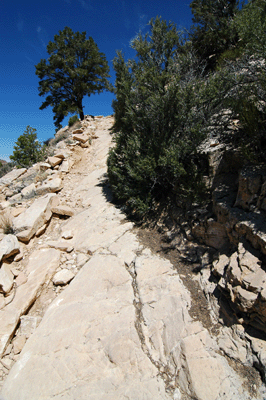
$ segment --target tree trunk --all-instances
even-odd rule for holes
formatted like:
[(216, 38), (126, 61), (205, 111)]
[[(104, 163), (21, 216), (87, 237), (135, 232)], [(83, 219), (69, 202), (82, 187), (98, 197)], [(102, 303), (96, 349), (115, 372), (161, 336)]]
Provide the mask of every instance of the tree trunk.
[(84, 114), (82, 109), (79, 113), (79, 116), (81, 120), (84, 120)]
[(84, 120), (84, 115), (83, 110), (82, 99), (80, 100), (78, 100), (78, 105), (77, 103), (79, 111), (79, 116), (81, 120)]

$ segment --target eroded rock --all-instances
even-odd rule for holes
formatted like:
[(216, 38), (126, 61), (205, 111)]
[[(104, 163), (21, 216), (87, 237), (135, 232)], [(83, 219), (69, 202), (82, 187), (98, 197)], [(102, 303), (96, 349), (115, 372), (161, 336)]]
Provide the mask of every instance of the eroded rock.
[(57, 272), (54, 276), (52, 280), (55, 286), (59, 286), (57, 285), (63, 286), (67, 284), (75, 277), (74, 273), (67, 269), (62, 269), (61, 271)]
[(52, 215), (51, 208), (56, 205), (59, 201), (55, 194), (51, 193), (44, 196), (35, 200), (33, 204), (25, 211), (13, 220), (13, 224), (17, 237), (22, 241), (29, 241), (31, 238), (37, 231), (40, 228), (49, 221)]
[(0, 260), (8, 258), (20, 252), (20, 246), (16, 236), (11, 234), (9, 234), (4, 236), (0, 243)]
[(8, 264), (2, 264), (1, 268), (0, 269), (0, 292), (6, 294), (10, 292), (13, 286), (14, 277)]

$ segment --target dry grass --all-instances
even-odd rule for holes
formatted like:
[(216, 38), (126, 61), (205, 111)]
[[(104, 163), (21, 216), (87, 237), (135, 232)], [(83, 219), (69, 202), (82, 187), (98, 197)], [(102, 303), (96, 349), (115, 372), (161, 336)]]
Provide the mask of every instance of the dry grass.
[(0, 215), (0, 229), (2, 229), (3, 233), (6, 234), (14, 234), (14, 230), (12, 221), (12, 217), (10, 213), (4, 213)]

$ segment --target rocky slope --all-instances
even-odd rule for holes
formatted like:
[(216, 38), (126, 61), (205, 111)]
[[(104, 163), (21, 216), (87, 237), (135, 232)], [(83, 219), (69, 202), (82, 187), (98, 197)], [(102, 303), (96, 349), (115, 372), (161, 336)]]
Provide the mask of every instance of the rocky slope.
[[(263, 287), (254, 284), (263, 274), (261, 259), (242, 243), (232, 254), (219, 253), (210, 268), (203, 268), (191, 280), (199, 280), (209, 300), (208, 315), (217, 329), (202, 323), (199, 313), (192, 314), (195, 296), (184, 284), (186, 277), (167, 259), (153, 252), (139, 240), (136, 229), (111, 202), (112, 197), (106, 182), (106, 159), (111, 142), (110, 129), (113, 122), (111, 117), (93, 119), (87, 117), (81, 129), (57, 144), (55, 156), (48, 158), (47, 163), (38, 164), (27, 170), (15, 170), (1, 179), (2, 191), (2, 224), (6, 230), (13, 228), (14, 233), (2, 234), (0, 245), (1, 266), (0, 273), (0, 319), (1, 383), (4, 400), (87, 399), (172, 399), (177, 400), (264, 399), (266, 395), (264, 384), (266, 363), (266, 342), (245, 329), (241, 316), (226, 327), (219, 318), (219, 306), (214, 294), (218, 285), (229, 294), (228, 299), (235, 302), (245, 316), (263, 297)], [(197, 253), (199, 245), (193, 242), (197, 226), (195, 220), (190, 228), (186, 221), (179, 236), (174, 229), (165, 232), (170, 244), (181, 253), (185, 262), (194, 253), (201, 266), (210, 265), (206, 260), (207, 249)], [(219, 243), (220, 222), (201, 218), (198, 223), (204, 234), (197, 236), (207, 243), (211, 227), (216, 241), (207, 244)], [(248, 301), (245, 291), (254, 296)], [(188, 247), (193, 250), (189, 256), (186, 252)], [(264, 314), (257, 308), (257, 315)]]

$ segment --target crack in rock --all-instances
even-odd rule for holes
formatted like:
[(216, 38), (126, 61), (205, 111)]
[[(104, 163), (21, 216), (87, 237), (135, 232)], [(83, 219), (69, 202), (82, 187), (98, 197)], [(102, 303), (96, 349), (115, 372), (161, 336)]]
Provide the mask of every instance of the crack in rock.
[(134, 299), (133, 303), (135, 310), (136, 319), (135, 320), (135, 328), (137, 332), (141, 345), (142, 350), (149, 359), (153, 365), (158, 369), (158, 375), (164, 380), (166, 390), (169, 394), (173, 395), (177, 388), (176, 380), (176, 376), (170, 372), (169, 367), (162, 362), (154, 359), (151, 354), (147, 345), (147, 340), (151, 341), (151, 339), (146, 337), (143, 330), (143, 325), (146, 325), (142, 310), (143, 309), (143, 305), (141, 301), (140, 296), (139, 290), (136, 278), (137, 274), (135, 266), (135, 261), (132, 261), (129, 266), (125, 261), (125, 267), (132, 279), (132, 286), (134, 294)]

